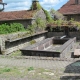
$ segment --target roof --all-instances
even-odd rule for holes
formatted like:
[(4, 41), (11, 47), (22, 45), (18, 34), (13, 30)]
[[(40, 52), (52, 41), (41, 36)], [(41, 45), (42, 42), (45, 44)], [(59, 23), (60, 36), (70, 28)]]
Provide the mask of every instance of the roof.
[(32, 11), (24, 10), (22, 11), (18, 11), (6, 12), (0, 12), (0, 21), (4, 21), (13, 20), (17, 20), (28, 19), (32, 19), (34, 15), (35, 11)]
[(61, 7), (58, 11), (64, 15), (76, 14), (80, 14), (80, 2), (79, 0), (79, 4), (75, 4), (75, 0), (69, 0), (66, 4)]

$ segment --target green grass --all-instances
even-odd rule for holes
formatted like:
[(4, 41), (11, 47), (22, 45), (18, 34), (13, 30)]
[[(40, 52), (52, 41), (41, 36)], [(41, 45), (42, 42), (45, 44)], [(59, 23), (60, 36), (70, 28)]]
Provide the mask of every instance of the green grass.
[(0, 77), (9, 78), (10, 77), (14, 77), (18, 78), (19, 77), (23, 77), (27, 75), (28, 69), (27, 68), (19, 67), (20, 68), (16, 67), (2, 67), (4, 68), (0, 68)]
[(22, 56), (22, 54), (20, 50), (13, 52), (10, 54), (11, 57)]
[(35, 69), (33, 67), (29, 67), (28, 70), (29, 71), (31, 71)]
[[(0, 66), (0, 78), (3, 78), (7, 80), (8, 79), (13, 77), (18, 78), (22, 78), (27, 77), (29, 79), (35, 79), (35, 80), (39, 78), (39, 79), (44, 80), (42, 79), (47, 80), (54, 80), (54, 76), (55, 75), (51, 76), (47, 74), (44, 74), (44, 72), (49, 73), (54, 73), (53, 70), (40, 68), (28, 67), (12, 67), (4, 66), (6, 67), (1, 66), (3, 67)], [(56, 78), (59, 76), (55, 73)], [(59, 79), (55, 79), (58, 80), (59, 80)]]
[(10, 68), (0, 68), (0, 74), (8, 72), (12, 71), (11, 70)]

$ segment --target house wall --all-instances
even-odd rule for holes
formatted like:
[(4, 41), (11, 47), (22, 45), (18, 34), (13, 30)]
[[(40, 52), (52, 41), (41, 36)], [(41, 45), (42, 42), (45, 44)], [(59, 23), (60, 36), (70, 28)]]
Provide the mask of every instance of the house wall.
[(12, 20), (10, 21), (0, 21), (0, 25), (6, 23), (8, 24), (13, 23), (20, 23), (25, 27), (23, 28), (27, 28), (27, 26), (31, 24), (31, 20)]
[(35, 23), (35, 21), (37, 18), (41, 18), (42, 20), (46, 20), (46, 16), (43, 10), (42, 9), (38, 11), (37, 11), (33, 17), (33, 19), (20, 20), (12, 20), (4, 21), (0, 21), (0, 25), (6, 23), (10, 24), (11, 23), (19, 23), (23, 24), (23, 25), (26, 29), (28, 25)]
[(72, 18), (76, 21), (80, 21), (80, 14), (75, 14), (77, 15), (63, 15), (66, 16), (67, 20), (70, 20)]
[[(61, 37), (65, 35), (64, 32), (48, 32), (47, 35), (48, 39), (50, 37), (54, 37), (52, 36), (57, 37)], [(76, 32), (69, 32), (69, 37), (74, 38), (72, 37), (76, 37), (78, 41), (79, 39), (80, 41), (80, 31)]]
[(34, 16), (33, 18), (35, 19), (31, 21), (33, 22), (31, 22), (32, 24), (36, 22), (34, 21), (38, 18), (40, 18), (45, 21), (46, 21), (46, 16), (43, 10), (42, 9), (38, 11), (37, 12)]

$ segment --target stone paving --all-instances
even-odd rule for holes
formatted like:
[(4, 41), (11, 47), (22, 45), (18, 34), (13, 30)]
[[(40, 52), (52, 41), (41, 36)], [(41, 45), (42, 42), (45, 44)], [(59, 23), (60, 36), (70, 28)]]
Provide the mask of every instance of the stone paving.
[[(57, 74), (54, 76), (53, 75), (54, 79), (55, 80), (80, 80), (80, 59), (79, 58), (77, 59), (63, 60), (51, 60), (53, 59), (49, 60), (46, 60), (32, 59), (33, 58), (29, 59), (23, 59), (9, 58), (4, 58), (0, 57), (0, 66), (10, 66), (25, 67), (31, 67), (31, 66), (35, 68), (41, 68), (53, 70), (55, 71), (53, 72)], [(31, 78), (33, 79), (28, 79), (26, 76), (25, 78), (21, 78), (15, 79), (17, 78), (8, 79), (11, 80), (43, 80), (45, 79), (40, 79), (36, 78), (36, 79)], [(6, 79), (0, 79), (1, 80), (8, 80)], [(59, 77), (59, 79), (56, 78)], [(51, 80), (53, 80), (52, 78)]]
[(26, 58), (22, 57), (24, 58), (20, 58), (12, 57), (14, 58), (10, 57), (8, 57), (4, 56), (6, 57), (0, 56), (0, 66), (11, 66), (14, 67), (12, 66), (21, 67), (29, 67), (40, 68), (49, 69), (53, 71), (54, 73), (55, 74), (51, 77), (47, 79), (42, 78), (38, 77), (34, 78), (31, 76), (31, 78), (28, 78), (28, 76), (26, 76), (23, 78), (17, 78), (11, 77), (8, 79), (0, 77), (0, 80), (80, 80), (80, 58), (75, 58), (77, 59), (73, 58), (70, 58), (71, 54), (69, 52), (68, 54), (69, 58), (65, 59), (63, 59), (57, 58), (59, 59), (53, 58), (55, 59), (51, 58), (50, 59), (48, 58), (49, 59), (43, 58), (39, 57), (41, 58), (36, 57), (38, 58), (34, 57), (35, 58), (31, 57)]
[(64, 68), (68, 65), (72, 63), (74, 61), (63, 61), (49, 60), (45, 60), (31, 59), (22, 59), (8, 58), (0, 58), (0, 65), (4, 65), (13, 66), (22, 66), (26, 67), (24, 66), (30, 67), (31, 66), (39, 68), (46, 68), (51, 69), (55, 68), (56, 69), (60, 68)]

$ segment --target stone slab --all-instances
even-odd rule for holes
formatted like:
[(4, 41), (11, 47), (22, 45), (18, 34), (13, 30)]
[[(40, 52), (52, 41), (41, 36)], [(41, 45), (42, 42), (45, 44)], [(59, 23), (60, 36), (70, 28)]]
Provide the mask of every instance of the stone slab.
[(80, 56), (80, 49), (75, 49), (74, 54), (76, 56)]

